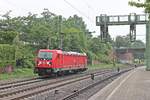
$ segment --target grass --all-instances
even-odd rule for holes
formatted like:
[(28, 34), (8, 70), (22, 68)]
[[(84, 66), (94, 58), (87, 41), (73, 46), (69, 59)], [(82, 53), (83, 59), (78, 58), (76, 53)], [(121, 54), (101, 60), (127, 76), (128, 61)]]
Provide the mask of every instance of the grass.
[(24, 78), (37, 76), (37, 75), (33, 73), (33, 69), (29, 68), (19, 68), (17, 69), (13, 72), (12, 73), (8, 73), (0, 74), (0, 80), (4, 80), (13, 79)]
[(89, 65), (88, 64), (88, 68), (89, 70), (98, 69), (111, 68), (123, 67), (125, 65), (121, 64), (116, 64), (114, 67), (113, 64), (109, 64), (101, 63), (102, 64)]

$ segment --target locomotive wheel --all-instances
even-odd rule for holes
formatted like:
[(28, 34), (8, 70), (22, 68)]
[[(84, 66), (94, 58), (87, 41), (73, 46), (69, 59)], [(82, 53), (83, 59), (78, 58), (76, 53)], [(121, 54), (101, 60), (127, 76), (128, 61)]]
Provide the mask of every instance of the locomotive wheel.
[(40, 76), (45, 76), (46, 74), (45, 70), (43, 69), (41, 69), (38, 74)]
[(41, 72), (37, 74), (40, 76), (45, 76), (47, 74), (45, 72)]
[(59, 76), (64, 76), (64, 72), (62, 71), (58, 71), (57, 74)]

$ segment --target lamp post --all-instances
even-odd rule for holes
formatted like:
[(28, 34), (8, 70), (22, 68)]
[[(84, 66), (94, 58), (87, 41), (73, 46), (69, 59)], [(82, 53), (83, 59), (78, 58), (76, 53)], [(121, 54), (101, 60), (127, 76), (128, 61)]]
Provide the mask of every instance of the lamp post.
[(116, 52), (115, 54), (115, 42), (113, 37), (112, 49), (113, 47), (113, 67), (116, 67), (115, 56)]
[(148, 23), (146, 25), (146, 70), (150, 71), (150, 21), (148, 21)]

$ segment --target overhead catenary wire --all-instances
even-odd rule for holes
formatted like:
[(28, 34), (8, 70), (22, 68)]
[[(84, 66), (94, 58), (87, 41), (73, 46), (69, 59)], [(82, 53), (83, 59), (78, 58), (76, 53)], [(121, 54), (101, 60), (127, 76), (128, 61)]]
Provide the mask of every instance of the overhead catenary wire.
[(95, 13), (96, 9), (89, 4), (86, 0), (80, 0), (88, 6), (88, 8), (91, 8)]
[(78, 9), (72, 4), (66, 0), (63, 1), (78, 12), (85, 17), (91, 22), (93, 23), (93, 20), (91, 19), (84, 13)]
[[(67, 4), (77, 11), (82, 15), (88, 19), (89, 21), (93, 23), (93, 22), (96, 23), (91, 19), (84, 13), (78, 9), (72, 4), (66, 0), (64, 0), (66, 4)], [(20, 6), (18, 7), (19, 6), (15, 4), (8, 0), (3, 0), (10, 5), (25, 11), (29, 11), (28, 10), (21, 7)], [(90, 8), (92, 7), (88, 4), (88, 5)], [(86, 2), (86, 4), (87, 4), (87, 3)]]
[(19, 6), (9, 0), (3, 0), (3, 1), (11, 6), (16, 7), (14, 8), (20, 9), (24, 11), (28, 11), (29, 13), (29, 10), (25, 9), (20, 6), (18, 7)]
[[(81, 0), (87, 7), (88, 8), (88, 17), (90, 18), (90, 14), (91, 12), (93, 13), (92, 16), (96, 10), (86, 0)], [(95, 25), (95, 20), (94, 20), (94, 25)], [(92, 11), (91, 11), (92, 8)], [(94, 12), (93, 11), (94, 11)], [(94, 19), (95, 19), (95, 18)]]

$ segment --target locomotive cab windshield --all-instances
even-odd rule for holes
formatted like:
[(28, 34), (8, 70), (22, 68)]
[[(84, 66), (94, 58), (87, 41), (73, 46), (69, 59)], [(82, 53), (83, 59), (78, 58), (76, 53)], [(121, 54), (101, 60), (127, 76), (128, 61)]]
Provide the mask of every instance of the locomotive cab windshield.
[(44, 60), (52, 60), (52, 52), (50, 52), (40, 51), (38, 55), (38, 58)]

